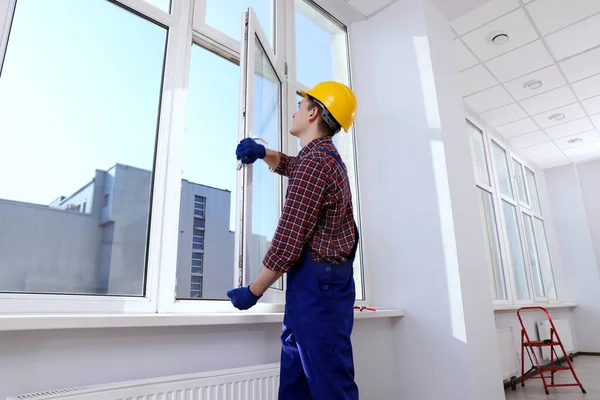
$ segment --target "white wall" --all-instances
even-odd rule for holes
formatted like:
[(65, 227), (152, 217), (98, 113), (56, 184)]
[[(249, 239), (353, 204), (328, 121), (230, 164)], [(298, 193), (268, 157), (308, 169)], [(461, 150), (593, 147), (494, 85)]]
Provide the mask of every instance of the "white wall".
[(600, 261), (600, 184), (600, 160), (593, 161), (577, 164), (576, 168), (587, 219), (593, 243), (596, 259)]
[[(0, 400), (9, 395), (52, 389), (178, 374), (278, 362), (280, 353), (279, 334), (281, 324), (211, 327), (147, 328), (9, 332), (0, 332)], [(362, 400), (396, 399), (397, 393), (391, 390), (389, 383), (396, 379), (393, 356), (392, 319), (357, 320), (353, 336), (356, 361), (356, 373)]]
[[(394, 386), (398, 397), (409, 399), (504, 399), (498, 355), (490, 352), (482, 353), (481, 348), (495, 348), (496, 338), (487, 272), (484, 267), (483, 236), (475, 193), (475, 185), (457, 73), (454, 64), (448, 25), (432, 7), (420, 0), (398, 1), (367, 21), (350, 26), (353, 81), (359, 104), (356, 123), (358, 161), (360, 172), (363, 230), (371, 234), (363, 234), (365, 262), (370, 269), (369, 282), (371, 298), (376, 304), (406, 309), (407, 314), (394, 329), (394, 355), (398, 363)], [(437, 384), (429, 384), (433, 375)]]
[[(598, 342), (598, 332), (600, 332), (600, 270), (598, 266), (598, 259), (594, 250), (594, 240), (591, 233), (590, 224), (597, 230), (596, 219), (598, 203), (593, 204), (597, 194), (597, 188), (590, 190), (590, 186), (597, 184), (597, 176), (587, 166), (583, 168), (580, 178), (584, 178), (580, 187), (577, 170), (580, 168), (573, 165), (568, 165), (545, 170), (545, 178), (552, 209), (552, 215), (565, 272), (570, 278), (572, 297), (578, 306), (573, 310), (573, 320), (578, 344), (580, 351), (600, 352), (600, 342)], [(590, 219), (586, 209), (586, 203), (592, 211), (592, 219)], [(586, 188), (584, 201), (582, 187)]]

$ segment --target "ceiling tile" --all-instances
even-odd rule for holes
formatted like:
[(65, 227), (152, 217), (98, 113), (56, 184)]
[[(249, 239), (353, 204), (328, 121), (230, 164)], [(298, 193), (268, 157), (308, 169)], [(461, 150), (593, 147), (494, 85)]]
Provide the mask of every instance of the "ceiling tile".
[(514, 101), (502, 86), (500, 85), (492, 88), (464, 98), (465, 103), (471, 107), (475, 112), (480, 113), (513, 103)]
[[(543, 129), (563, 124), (577, 119), (583, 118), (587, 115), (584, 110), (579, 103), (574, 103), (567, 106), (556, 109), (534, 116), (533, 118), (538, 125)], [(555, 114), (564, 114), (565, 118), (561, 120), (554, 120), (548, 118), (551, 116)]]
[(497, 127), (496, 131), (504, 136), (504, 137), (509, 138), (533, 132), (539, 129), (539, 128), (531, 118), (527, 118), (521, 120), (504, 125)]
[(382, 9), (388, 5), (394, 2), (394, 0), (367, 0), (369, 1), (361, 0), (347, 0), (348, 4), (353, 7), (365, 16), (369, 16), (373, 14)]
[(571, 85), (577, 95), (581, 100), (599, 95), (600, 95), (600, 74), (574, 83)]
[(497, 85), (498, 83), (494, 77), (482, 66), (479, 65), (463, 71), (459, 73), (464, 97), (472, 94), (489, 88)]
[(586, 154), (582, 156), (572, 157), (570, 157), (570, 160), (574, 163), (578, 163), (585, 162), (593, 160), (600, 158), (600, 151), (596, 153)]
[(528, 115), (515, 103), (509, 105), (492, 110), (481, 114), (481, 117), (487, 121), (492, 127), (497, 127), (515, 121), (525, 118)]
[[(561, 149), (567, 149), (600, 141), (600, 136), (596, 130), (589, 131), (561, 138), (554, 140), (554, 143)], [(582, 139), (582, 142), (574, 143), (570, 143), (568, 142), (573, 139)]]
[(600, 73), (600, 47), (560, 62), (559, 64), (569, 82), (574, 82)]
[(600, 153), (600, 142), (595, 142), (588, 144), (579, 146), (568, 149), (562, 150), (568, 158), (574, 157), (578, 157), (587, 155), (592, 154), (596, 154)]
[(600, 14), (598, 14), (560, 31), (552, 34), (546, 37), (546, 42), (557, 60), (561, 60), (594, 47), (600, 45)]
[(530, 157), (534, 157), (559, 151), (558, 147), (552, 142), (547, 142), (532, 146), (522, 149), (522, 152), (526, 155)]
[(564, 86), (562, 87), (521, 101), (521, 104), (530, 115), (535, 115), (577, 102), (577, 99), (571, 90), (569, 86)]
[(600, 96), (597, 96), (592, 98), (584, 100), (581, 102), (584, 108), (589, 115), (600, 113)]
[[(528, 43), (535, 41), (538, 36), (526, 15), (523, 11), (519, 9), (484, 26), (464, 36), (463, 39), (469, 48), (483, 61), (499, 56)], [(505, 44), (498, 46), (493, 44), (489, 41), (495, 32), (506, 32), (509, 36), (509, 40)]]
[(511, 138), (510, 143), (514, 146), (520, 149), (539, 144), (551, 141), (542, 131), (538, 131)]
[(547, 35), (592, 15), (600, 11), (600, 1), (596, 0), (538, 0), (528, 5), (527, 8), (535, 23), (542, 35)]
[(473, 66), (479, 63), (475, 57), (459, 39), (453, 40), (454, 50), (458, 72), (468, 68)]
[(561, 152), (557, 150), (557, 152), (550, 153), (534, 157), (530, 157), (532, 160), (543, 168), (549, 168), (561, 165), (565, 165), (570, 163), (569, 159)]
[(600, 114), (596, 114), (598, 115), (594, 115), (590, 116), (590, 117), (592, 121), (595, 125), (597, 129), (600, 129)]
[(515, 9), (519, 8), (519, 3), (515, 0), (492, 0), (455, 20), (450, 24), (460, 36), (472, 30), (482, 26), (491, 21)]
[[(568, 84), (556, 65), (551, 66), (525, 76), (505, 83), (504, 85), (507, 90), (514, 96), (516, 100), (520, 100), (550, 91), (551, 90)], [(538, 89), (529, 89), (523, 86), (527, 83), (527, 82), (535, 80), (542, 80), (543, 86)]]
[(527, 45), (489, 61), (486, 64), (494, 75), (502, 82), (506, 82), (553, 64), (553, 60), (540, 40)]
[(589, 131), (594, 129), (594, 126), (590, 122), (587, 117), (560, 125), (545, 129), (545, 133), (552, 139), (556, 139), (569, 136), (580, 133)]

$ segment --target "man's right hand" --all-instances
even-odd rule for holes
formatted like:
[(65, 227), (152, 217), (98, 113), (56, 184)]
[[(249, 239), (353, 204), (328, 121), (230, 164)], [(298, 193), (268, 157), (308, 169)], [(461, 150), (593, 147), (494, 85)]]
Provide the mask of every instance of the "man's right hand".
[(259, 144), (251, 138), (246, 138), (241, 141), (237, 147), (236, 152), (237, 159), (241, 161), (244, 164), (250, 164), (254, 163), (258, 159), (264, 159), (266, 155), (266, 150), (265, 146)]

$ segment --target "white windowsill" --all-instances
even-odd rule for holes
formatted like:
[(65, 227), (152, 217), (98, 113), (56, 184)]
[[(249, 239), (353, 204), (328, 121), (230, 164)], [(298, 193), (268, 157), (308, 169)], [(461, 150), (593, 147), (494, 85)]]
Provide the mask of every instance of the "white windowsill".
[[(51, 329), (81, 329), (104, 328), (147, 327), (182, 326), (234, 325), (238, 324), (279, 323), (283, 321), (283, 312), (261, 313), (242, 312), (238, 313), (174, 314), (65, 314), (43, 315), (0, 315), (0, 331), (46, 330)], [(404, 311), (400, 310), (379, 309), (375, 311), (355, 311), (355, 319), (390, 318), (396, 318), (404, 316)]]
[[(522, 307), (529, 307), (534, 305), (497, 305), (493, 307), (495, 312), (505, 312), (516, 311)], [(575, 303), (554, 303), (552, 304), (537, 304), (534, 306), (540, 306), (545, 308), (549, 310), (551, 309), (566, 308), (573, 308), (578, 305)]]

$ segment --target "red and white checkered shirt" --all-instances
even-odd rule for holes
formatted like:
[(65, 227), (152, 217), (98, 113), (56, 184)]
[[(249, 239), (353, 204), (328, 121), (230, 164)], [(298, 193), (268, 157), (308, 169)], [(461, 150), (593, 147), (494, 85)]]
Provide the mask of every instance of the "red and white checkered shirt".
[(351, 255), (355, 242), (355, 225), (351, 193), (345, 169), (338, 163), (334, 157), (323, 150), (331, 151), (338, 154), (331, 137), (322, 137), (313, 141), (303, 148), (297, 157), (291, 157), (281, 153), (281, 162), (274, 172), (289, 178), (289, 183), (286, 202), (270, 248), (264, 257), (264, 265), (269, 269), (280, 272), (286, 272), (300, 260), (305, 244), (311, 247), (314, 261), (338, 264), (343, 263)]

